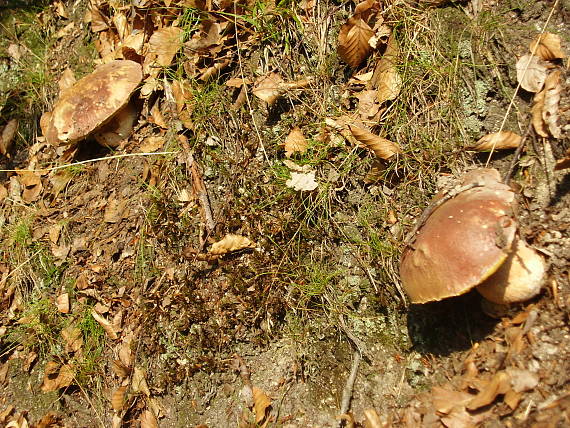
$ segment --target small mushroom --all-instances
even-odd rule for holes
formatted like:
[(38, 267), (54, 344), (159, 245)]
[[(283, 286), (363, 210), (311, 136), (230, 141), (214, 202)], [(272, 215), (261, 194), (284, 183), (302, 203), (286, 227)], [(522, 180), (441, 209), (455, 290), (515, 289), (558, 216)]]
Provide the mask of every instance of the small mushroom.
[[(138, 63), (128, 60), (115, 60), (97, 67), (95, 71), (81, 79), (60, 94), (52, 112), (45, 112), (40, 121), (42, 131), (48, 143), (56, 146), (72, 144), (87, 137), (115, 119), (115, 125), (110, 125), (111, 129), (132, 130), (133, 116), (133, 110), (127, 107), (131, 95), (142, 80), (142, 69)], [(125, 125), (118, 123), (125, 119), (132, 120), (130, 125)], [(117, 145), (116, 138), (111, 145)], [(122, 131), (120, 137), (126, 137)]]
[[(498, 170), (481, 168), (472, 171), (464, 176), (462, 185), (477, 184), (443, 203), (433, 211), (419, 230), (415, 241), (405, 249), (401, 259), (400, 272), (403, 287), (413, 303), (425, 303), (463, 294), (483, 283), (481, 294), (495, 301), (518, 301), (525, 296), (534, 296), (540, 289), (540, 284), (545, 268), (535, 257), (529, 255), (534, 251), (515, 239), (517, 224), (513, 216), (515, 205), (514, 193), (508, 185), (501, 183)], [(519, 272), (527, 273), (533, 291), (526, 293), (517, 288), (527, 286), (518, 282)], [(510, 291), (514, 281), (516, 291)]]

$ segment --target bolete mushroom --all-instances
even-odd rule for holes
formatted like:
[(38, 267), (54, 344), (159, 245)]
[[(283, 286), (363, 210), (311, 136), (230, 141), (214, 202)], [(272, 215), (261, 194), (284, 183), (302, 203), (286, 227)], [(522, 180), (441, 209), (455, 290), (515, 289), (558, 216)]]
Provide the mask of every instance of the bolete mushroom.
[[(414, 241), (405, 249), (401, 259), (400, 272), (403, 287), (413, 303), (425, 303), (463, 294), (481, 284), (483, 296), (496, 303), (504, 303), (525, 300), (537, 294), (544, 271), (543, 259), (521, 241), (516, 239), (517, 223), (514, 217), (515, 195), (509, 186), (503, 183), (497, 170), (481, 168), (472, 171), (465, 175), (460, 186), (466, 189), (436, 207), (418, 231)], [(519, 273), (528, 270), (526, 280), (519, 281)], [(533, 260), (526, 262), (528, 256)]]
[[(48, 143), (56, 146), (72, 144), (86, 138), (97, 130), (101, 131), (98, 135), (105, 134), (105, 125), (116, 119), (120, 122), (127, 121), (131, 124), (116, 123), (110, 127), (112, 133), (114, 128), (122, 131), (116, 135), (126, 138), (125, 131), (131, 132), (136, 115), (129, 103), (130, 96), (142, 80), (142, 68), (138, 63), (128, 60), (115, 60), (99, 66), (90, 74), (81, 79), (61, 93), (54, 107), (53, 111), (44, 113), (40, 121), (42, 131)], [(117, 145), (116, 136), (110, 144), (101, 136), (98, 140), (110, 145)]]

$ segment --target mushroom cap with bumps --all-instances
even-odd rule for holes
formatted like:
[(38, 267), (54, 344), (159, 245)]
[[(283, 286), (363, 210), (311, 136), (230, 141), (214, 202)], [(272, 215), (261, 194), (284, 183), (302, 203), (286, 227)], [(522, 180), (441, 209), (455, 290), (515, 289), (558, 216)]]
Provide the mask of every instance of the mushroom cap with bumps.
[(138, 63), (128, 60), (115, 60), (99, 66), (90, 74), (81, 79), (61, 93), (52, 112), (45, 113), (41, 120), (42, 131), (48, 143), (56, 146), (70, 144), (85, 138), (94, 131), (106, 123), (123, 107), (128, 103), (132, 93), (142, 80), (142, 68)]
[(403, 287), (413, 303), (425, 303), (463, 294), (475, 287), (492, 275), (503, 263), (512, 251), (517, 225), (513, 217), (513, 210), (515, 203), (514, 194), (510, 187), (500, 182), (499, 172), (493, 169), (477, 169), (465, 175), (461, 185), (476, 183), (482, 185), (464, 191), (435, 209), (418, 232), (415, 242), (404, 251), (400, 266), (400, 273)]

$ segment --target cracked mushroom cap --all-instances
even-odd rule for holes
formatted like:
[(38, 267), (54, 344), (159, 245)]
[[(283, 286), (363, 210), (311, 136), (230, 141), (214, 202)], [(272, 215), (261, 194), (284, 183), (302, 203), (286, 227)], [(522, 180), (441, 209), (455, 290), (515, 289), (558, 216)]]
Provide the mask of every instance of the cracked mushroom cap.
[(128, 60), (116, 60), (99, 66), (92, 72), (61, 93), (52, 112), (45, 113), (42, 117), (40, 123), (44, 135), (49, 143), (56, 146), (74, 143), (85, 138), (94, 131), (109, 121), (123, 107), (128, 103), (131, 95), (142, 79), (142, 69), (138, 63)]
[(512, 216), (515, 202), (513, 193), (509, 186), (501, 183), (498, 171), (491, 169), (476, 169), (465, 175), (461, 185), (476, 183), (483, 185), (462, 192), (453, 198), (446, 201), (434, 211), (419, 230), (415, 241), (405, 250), (401, 260), (400, 273), (403, 287), (413, 303), (425, 303), (463, 294), (481, 283), (493, 274), (504, 262), (512, 251), (517, 225)]

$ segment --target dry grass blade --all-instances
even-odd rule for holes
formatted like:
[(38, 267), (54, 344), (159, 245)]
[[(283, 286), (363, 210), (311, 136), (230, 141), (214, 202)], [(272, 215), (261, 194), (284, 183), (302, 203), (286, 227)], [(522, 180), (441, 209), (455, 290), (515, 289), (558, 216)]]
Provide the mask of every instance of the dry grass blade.
[(539, 35), (537, 39), (531, 42), (530, 46), (530, 50), (537, 53), (535, 54), (541, 58), (541, 59), (549, 61), (552, 60), (565, 58), (566, 56), (561, 46), (561, 40), (560, 36), (551, 33), (545, 32), (543, 35)]
[(522, 139), (522, 137), (515, 133), (510, 131), (499, 131), (501, 132), (492, 133), (484, 136), (478, 140), (476, 144), (473, 148), (473, 150), (478, 151), (503, 150), (509, 149), (513, 149), (518, 147)]
[(373, 151), (377, 157), (386, 160), (390, 158), (396, 154), (401, 153), (401, 149), (394, 143), (384, 138), (374, 134), (364, 129), (352, 125), (348, 125), (349, 128), (354, 137), (365, 147)]
[(353, 67), (358, 67), (368, 56), (371, 53), (372, 49), (368, 42), (374, 33), (370, 27), (358, 14), (349, 19), (347, 23), (342, 26), (339, 33), (338, 42), (338, 51), (340, 58)]

